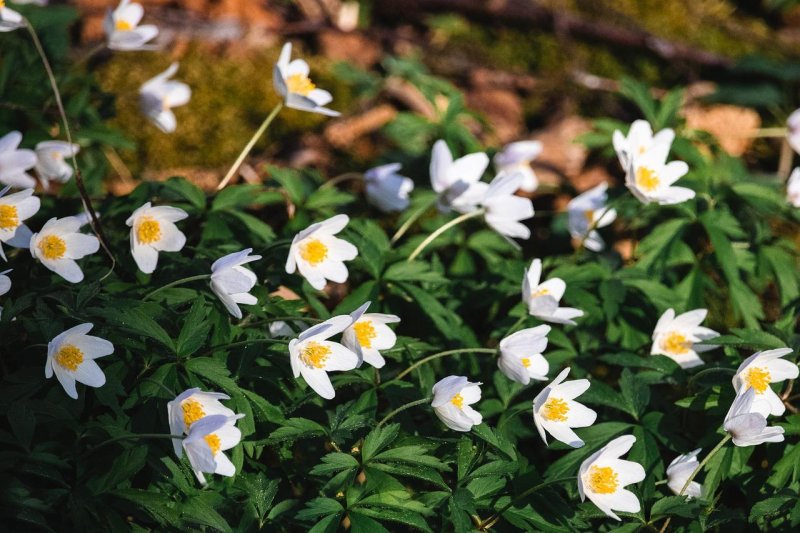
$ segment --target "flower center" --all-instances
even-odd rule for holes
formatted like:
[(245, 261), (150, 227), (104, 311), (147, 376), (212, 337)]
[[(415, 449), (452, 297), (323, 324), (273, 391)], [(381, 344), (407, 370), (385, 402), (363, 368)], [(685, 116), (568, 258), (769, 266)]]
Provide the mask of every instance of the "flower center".
[(84, 354), (80, 349), (73, 345), (66, 345), (61, 347), (55, 357), (55, 361), (63, 368), (73, 372), (75, 372), (84, 359)]
[(219, 437), (216, 434), (212, 433), (203, 437), (210, 449), (213, 456), (220, 452), (221, 446), (221, 442)]
[(19, 221), (17, 207), (13, 205), (3, 204), (0, 207), (0, 229), (15, 229), (19, 225)]
[(583, 215), (589, 225), (593, 225), (595, 217), (594, 216), (594, 210), (588, 209), (590, 210), (584, 210)]
[(550, 291), (546, 288), (541, 288), (531, 293), (531, 298), (535, 298), (546, 295), (550, 294)]
[(528, 358), (522, 358), (521, 361), (522, 365), (526, 368), (529, 368), (531, 365), (530, 359)]
[(295, 74), (287, 77), (286, 82), (289, 92), (301, 95), (306, 96), (315, 89), (315, 85), (306, 75), (300, 74)]
[(325, 362), (331, 353), (331, 348), (313, 341), (311, 341), (302, 349), (300, 356), (301, 361), (308, 367), (320, 369), (324, 367)]
[(689, 352), (692, 343), (688, 341), (685, 336), (677, 332), (670, 332), (661, 342), (661, 346), (664, 351), (674, 355), (683, 355)]
[(641, 167), (637, 169), (636, 178), (636, 183), (639, 188), (647, 192), (653, 192), (660, 184), (660, 180), (656, 172), (652, 169), (645, 167)]
[(453, 398), (449, 401), (459, 409), (463, 409), (464, 400), (461, 394), (459, 393), (452, 397)]
[(0, 0), (0, 9), (7, 7), (5, 6), (5, 2), (4, 0)]
[(125, 32), (130, 31), (133, 29), (133, 25), (127, 21), (122, 19), (119, 19), (115, 21), (115, 29), (118, 31)]
[(161, 238), (161, 234), (160, 223), (152, 217), (145, 217), (137, 224), (137, 237), (139, 242), (143, 244), (151, 244), (160, 240)]
[(565, 401), (559, 398), (552, 397), (547, 400), (543, 407), (543, 411), (542, 416), (547, 420), (557, 422), (565, 422), (567, 419), (567, 414), (569, 411), (569, 407)]
[(55, 235), (47, 235), (42, 238), (38, 244), (38, 247), (43, 257), (50, 260), (55, 260), (60, 259), (66, 254), (66, 243), (62, 238)]
[(301, 246), (300, 253), (301, 258), (313, 266), (315, 266), (325, 260), (328, 254), (328, 249), (319, 239), (314, 239)]
[(367, 320), (368, 321), (359, 321), (353, 326), (359, 343), (362, 347), (371, 348), (372, 341), (377, 335), (374, 327), (371, 321)]
[(186, 427), (188, 428), (193, 424), (204, 417), (205, 413), (200, 402), (192, 399), (187, 399), (181, 403), (181, 407), (183, 414), (183, 420)]
[(588, 485), (594, 493), (603, 494), (610, 494), (615, 493), (619, 485), (618, 474), (610, 467), (604, 467), (592, 466), (588, 474)]
[(754, 367), (749, 370), (745, 378), (745, 382), (759, 394), (764, 393), (769, 386), (771, 376), (767, 369), (762, 367)]

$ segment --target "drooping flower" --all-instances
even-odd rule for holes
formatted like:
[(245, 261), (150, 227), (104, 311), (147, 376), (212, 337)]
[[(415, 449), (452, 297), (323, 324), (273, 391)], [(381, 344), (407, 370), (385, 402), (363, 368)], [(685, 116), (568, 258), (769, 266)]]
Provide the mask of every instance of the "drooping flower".
[(59, 183), (66, 183), (73, 176), (73, 168), (65, 159), (70, 158), (77, 154), (80, 149), (79, 145), (60, 141), (44, 141), (37, 144), (35, 150), (37, 160), (35, 168), (45, 189), (47, 189), (50, 181), (55, 181)]
[(6, 274), (12, 271), (12, 269), (0, 272), (0, 297), (10, 291), (12, 284), (10, 278)]
[(259, 255), (250, 255), (252, 247), (244, 250), (224, 256), (213, 263), (211, 268), (212, 272), (210, 284), (212, 291), (220, 300), (231, 315), (238, 319), (242, 319), (242, 313), (238, 304), (254, 305), (258, 303), (257, 298), (249, 293), (257, 281), (256, 274), (240, 265), (261, 259)]
[(652, 336), (653, 344), (651, 350), (651, 355), (661, 354), (671, 358), (684, 369), (699, 366), (705, 364), (698, 354), (718, 347), (714, 345), (695, 344), (719, 336), (716, 331), (700, 326), (707, 316), (707, 309), (697, 309), (675, 316), (674, 309), (668, 309), (659, 319)]
[(549, 364), (541, 353), (546, 349), (548, 341), (547, 336), (552, 328), (547, 325), (541, 325), (536, 327), (524, 329), (514, 333), (502, 339), (499, 345), (500, 355), (498, 359), (498, 366), (502, 373), (510, 379), (526, 386), (532, 379), (542, 381), (547, 380), (547, 374), (549, 370)]
[(316, 290), (322, 290), (326, 284), (326, 280), (342, 283), (348, 279), (348, 271), (343, 261), (353, 260), (359, 253), (355, 246), (348, 242), (334, 236), (349, 223), (349, 216), (341, 214), (321, 222), (313, 224), (295, 236), (291, 245), (285, 268), (287, 273), (292, 274), (297, 270)]
[(355, 369), (359, 363), (358, 355), (341, 344), (327, 340), (331, 337), (342, 332), (352, 324), (352, 318), (347, 315), (333, 317), (304, 331), (296, 338), (291, 340), (288, 347), (291, 365), (295, 378), (302, 376), (308, 385), (323, 398), (331, 399), (335, 396), (335, 392), (327, 373), (331, 371), (345, 371)]
[(688, 172), (688, 165), (682, 161), (673, 161), (668, 163), (660, 154), (653, 151), (649, 151), (640, 157), (636, 157), (626, 169), (625, 184), (635, 197), (645, 204), (654, 202), (660, 205), (672, 205), (684, 202), (695, 197), (695, 191), (689, 188), (672, 186), (674, 183)]
[(183, 449), (185, 450), (193, 471), (200, 483), (206, 484), (204, 473), (212, 473), (230, 477), (236, 474), (235, 467), (228, 457), (222, 452), (236, 446), (241, 440), (241, 431), (234, 425), (237, 419), (245, 415), (238, 415), (231, 417), (220, 414), (213, 414), (205, 417), (192, 425), (187, 436), (182, 442)]
[(646, 476), (644, 468), (636, 462), (619, 459), (622, 455), (628, 452), (637, 439), (633, 435), (619, 437), (611, 441), (584, 461), (581, 465), (578, 478), (578, 489), (582, 502), (587, 497), (604, 513), (616, 520), (620, 520), (614, 511), (620, 511), (632, 513), (638, 512), (641, 508), (640, 503), (636, 495), (623, 487), (631, 484), (641, 482)]
[(17, 188), (32, 188), (36, 186), (36, 180), (25, 171), (32, 169), (36, 164), (36, 155), (33, 150), (25, 149), (17, 149), (22, 140), (22, 134), (18, 131), (12, 131), (0, 138), (0, 183)]
[(800, 208), (800, 167), (793, 170), (787, 182), (786, 190), (787, 192), (787, 198), (789, 202), (793, 207)]
[(25, 25), (21, 14), (5, 6), (5, 0), (0, 0), (0, 32), (7, 32), (24, 27)]
[[(171, 435), (188, 434), (192, 426), (197, 422), (208, 416), (215, 415), (222, 415), (228, 418), (235, 418), (237, 413), (221, 404), (220, 400), (230, 400), (229, 396), (223, 393), (211, 392), (205, 392), (198, 388), (192, 388), (183, 392), (167, 404), (168, 416)], [(182, 439), (172, 439), (174, 450), (178, 458), (182, 457)]]
[(158, 262), (159, 252), (179, 252), (186, 243), (186, 236), (176, 227), (175, 222), (188, 218), (188, 213), (179, 208), (168, 206), (152, 206), (150, 201), (136, 209), (126, 221), (126, 225), (131, 227), (130, 238), (131, 251), (138, 268), (143, 272), (148, 274), (154, 271)]
[(40, 198), (33, 196), (33, 189), (28, 189), (5, 196), (10, 187), (8, 186), (0, 190), (0, 257), (7, 260), (2, 245), (4, 243), (17, 248), (29, 248), (32, 231), (22, 222), (37, 213), (40, 207)]
[(768, 427), (766, 416), (756, 411), (754, 403), (756, 396), (756, 389), (749, 387), (742, 393), (737, 394), (725, 418), (723, 429), (731, 435), (734, 445), (742, 447), (757, 445), (766, 442), (782, 442), (784, 438), (784, 429), (780, 427)]
[(367, 302), (350, 314), (353, 323), (343, 332), (342, 344), (359, 356), (359, 367), (364, 361), (376, 368), (382, 368), (385, 364), (385, 360), (379, 351), (392, 348), (395, 344), (397, 339), (396, 335), (386, 324), (400, 322), (400, 318), (395, 315), (376, 313), (365, 313), (372, 302)]
[(602, 251), (605, 247), (605, 243), (597, 230), (613, 223), (617, 216), (616, 210), (606, 207), (608, 184), (604, 182), (573, 198), (567, 205), (568, 219), (568, 229), (573, 239), (581, 240), (587, 249), (596, 252)]
[(191, 88), (185, 83), (169, 79), (177, 72), (179, 65), (175, 61), (163, 72), (145, 82), (139, 90), (139, 103), (141, 112), (164, 133), (171, 133), (175, 131), (177, 124), (172, 108), (187, 104), (191, 97)]
[(533, 204), (530, 199), (515, 195), (523, 179), (522, 174), (516, 173), (512, 174), (498, 174), (490, 184), (481, 202), (482, 206), (485, 210), (485, 219), (487, 224), (501, 235), (508, 238), (515, 238), (528, 239), (531, 233), (529, 228), (518, 221), (528, 219), (534, 216)]
[(139, 3), (132, 3), (128, 0), (122, 0), (115, 10), (108, 10), (104, 22), (104, 30), (108, 40), (108, 47), (113, 50), (128, 51), (141, 50), (147, 48), (146, 44), (157, 36), (160, 30), (154, 25), (138, 25), (144, 14), (144, 8)]
[(498, 173), (505, 173), (509, 174), (518, 173), (522, 175), (522, 180), (518, 188), (526, 192), (534, 192), (538, 187), (539, 183), (538, 178), (529, 164), (541, 154), (543, 147), (541, 142), (537, 141), (519, 141), (508, 144), (499, 152), (494, 156), (494, 164)]
[(765, 417), (770, 415), (779, 416), (785, 412), (785, 404), (774, 390), (770, 387), (770, 383), (778, 383), (788, 379), (796, 379), (800, 373), (800, 369), (796, 363), (781, 358), (793, 352), (791, 348), (782, 348), (757, 352), (745, 359), (739, 367), (733, 379), (733, 385), (738, 395), (742, 393), (744, 389), (751, 388), (755, 391), (755, 395), (751, 411), (761, 414)]
[(588, 389), (591, 383), (586, 379), (581, 379), (563, 382), (571, 369), (565, 367), (556, 378), (537, 395), (533, 401), (533, 416), (536, 427), (543, 441), (547, 444), (546, 433), (550, 433), (555, 439), (575, 448), (583, 447), (584, 443), (571, 428), (579, 428), (591, 426), (595, 422), (597, 415), (595, 411), (574, 400)]
[(58, 335), (48, 343), (48, 352), (45, 369), (45, 375), (48, 379), (55, 375), (69, 397), (75, 399), (79, 398), (76, 388), (76, 381), (88, 386), (97, 388), (105, 384), (106, 380), (104, 373), (94, 360), (113, 353), (114, 347), (111, 342), (88, 334), (94, 326), (90, 323), (84, 323), (69, 329)]
[(787, 120), (787, 140), (789, 144), (795, 152), (800, 153), (800, 108), (791, 113)]
[(330, 92), (318, 88), (309, 78), (310, 68), (307, 62), (302, 59), (291, 60), (292, 44), (287, 42), (283, 47), (278, 62), (274, 65), (273, 76), (273, 82), (275, 89), (282, 97), (286, 106), (290, 108), (317, 113), (329, 116), (340, 116), (339, 112), (323, 107), (333, 100)]
[(30, 251), (33, 257), (38, 259), (47, 268), (56, 273), (71, 283), (77, 283), (83, 280), (84, 275), (76, 260), (97, 252), (99, 248), (99, 240), (94, 236), (80, 233), (81, 221), (76, 217), (65, 217), (60, 219), (54, 218), (50, 219), (39, 232), (32, 235), (30, 239)]
[(444, 140), (437, 140), (433, 147), (430, 168), (430, 177), (433, 190), (438, 193), (437, 206), (441, 212), (448, 212), (452, 209), (462, 213), (474, 211), (488, 190), (489, 185), (480, 180), (489, 163), (489, 157), (483, 152), (468, 154), (454, 161), (448, 146)]
[[(679, 495), (690, 476), (699, 465), (697, 457), (701, 450), (700, 448), (689, 453), (681, 455), (675, 458), (669, 465), (666, 470), (666, 474), (668, 478), (667, 485), (674, 494)], [(692, 498), (700, 498), (702, 494), (702, 487), (699, 483), (692, 481), (687, 488), (684, 494)]]
[(524, 277), (522, 284), (522, 300), (528, 307), (529, 313), (543, 321), (573, 325), (577, 324), (571, 319), (583, 316), (583, 310), (567, 307), (559, 307), (559, 303), (566, 289), (566, 284), (561, 278), (552, 278), (540, 284), (542, 265), (540, 259), (534, 259)]
[(480, 383), (471, 383), (465, 376), (449, 376), (437, 382), (432, 389), (433, 395), (432, 406), (437, 417), (448, 427), (456, 431), (465, 432), (470, 431), (473, 425), (482, 424), (482, 415), (470, 406), (479, 401), (481, 397)]
[(673, 129), (665, 128), (654, 135), (650, 123), (644, 120), (636, 120), (632, 124), (626, 137), (617, 129), (613, 134), (612, 141), (622, 168), (627, 170), (633, 161), (644, 156), (651, 156), (663, 162), (667, 157), (675, 136)]
[(385, 213), (405, 211), (409, 204), (409, 194), (414, 190), (414, 181), (397, 173), (402, 166), (399, 162), (380, 166), (368, 170), (364, 175), (366, 186), (366, 195), (369, 202)]

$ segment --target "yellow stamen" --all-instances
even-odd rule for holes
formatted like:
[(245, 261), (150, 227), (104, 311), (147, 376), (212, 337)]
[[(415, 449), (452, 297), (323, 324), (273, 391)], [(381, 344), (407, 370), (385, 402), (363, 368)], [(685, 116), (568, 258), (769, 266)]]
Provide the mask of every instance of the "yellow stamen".
[(320, 369), (324, 367), (325, 362), (331, 353), (331, 348), (313, 341), (311, 341), (302, 349), (300, 356), (301, 361), (308, 367)]
[(66, 252), (66, 242), (62, 238), (55, 235), (46, 235), (39, 241), (38, 246), (40, 252), (43, 257), (50, 260), (62, 259)]
[(0, 204), (0, 229), (14, 229), (19, 226), (19, 220), (17, 206), (5, 204)]
[(306, 96), (315, 89), (315, 85), (306, 75), (300, 74), (294, 74), (286, 78), (286, 84), (289, 92), (301, 95)]
[(458, 393), (450, 400), (453, 405), (460, 409), (463, 409), (464, 400), (461, 394), (459, 393)]
[(550, 294), (550, 291), (546, 288), (541, 288), (531, 294), (531, 298), (534, 298)]
[(692, 343), (688, 341), (686, 337), (680, 333), (676, 332), (670, 332), (661, 342), (661, 348), (666, 352), (673, 355), (683, 355), (689, 352), (692, 345)]
[(365, 321), (359, 321), (353, 326), (359, 343), (362, 347), (368, 348), (372, 348), (372, 340), (378, 335), (371, 321), (367, 320)]
[(769, 371), (763, 367), (755, 367), (748, 370), (744, 381), (759, 394), (761, 394), (765, 392), (769, 386), (771, 378)]
[(202, 405), (198, 401), (191, 399), (184, 400), (181, 404), (181, 408), (183, 413), (183, 420), (186, 427), (189, 428), (194, 423), (207, 415), (202, 408)]
[(542, 408), (542, 415), (546, 420), (558, 422), (565, 422), (567, 419), (567, 414), (570, 410), (569, 407), (565, 401), (559, 398), (552, 397), (548, 399)]
[(591, 225), (594, 223), (594, 210), (589, 209), (591, 210), (585, 210), (583, 214), (588, 224)]
[(119, 19), (115, 21), (115, 30), (123, 32), (130, 31), (133, 29), (133, 25), (127, 21), (125, 20)]
[(522, 357), (521, 362), (525, 368), (529, 368), (531, 365), (530, 359), (528, 358), (523, 358)]
[(141, 219), (137, 225), (137, 229), (136, 229), (138, 241), (143, 244), (151, 244), (160, 240), (162, 236), (159, 222), (152, 217), (146, 216)]
[(4, 0), (0, 0), (0, 9), (7, 7), (5, 6), (5, 2)]
[(80, 349), (73, 345), (66, 345), (61, 347), (55, 356), (55, 361), (63, 368), (70, 371), (75, 372), (84, 359), (84, 354)]
[(653, 192), (660, 184), (660, 180), (656, 172), (652, 169), (645, 167), (639, 167), (636, 173), (636, 183), (639, 188), (647, 192)]
[(318, 239), (314, 239), (300, 246), (300, 255), (302, 259), (314, 266), (315, 266), (325, 260), (328, 254), (328, 248)]
[(603, 494), (610, 494), (615, 493), (619, 485), (618, 475), (613, 468), (607, 466), (605, 467), (592, 466), (588, 474), (588, 484), (590, 488), (594, 493)]
[(203, 437), (210, 449), (213, 456), (220, 452), (221, 446), (221, 442), (219, 437), (216, 434), (212, 433)]

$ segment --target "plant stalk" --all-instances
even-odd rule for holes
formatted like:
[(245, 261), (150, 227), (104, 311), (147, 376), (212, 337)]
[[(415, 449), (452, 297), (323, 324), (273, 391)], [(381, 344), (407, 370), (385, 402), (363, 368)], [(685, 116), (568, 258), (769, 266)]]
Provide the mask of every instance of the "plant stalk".
[(166, 289), (194, 281), (206, 279), (210, 278), (212, 276), (209, 274), (203, 274), (180, 279), (167, 284), (145, 295), (142, 301), (146, 301), (156, 294)]
[(283, 102), (279, 102), (265, 119), (249, 141), (216, 189), (216, 191), (222, 190), (231, 180), (242, 163), (259, 139), (268, 128), (283, 106)]
[(454, 349), (436, 353), (426, 357), (416, 362), (407, 368), (395, 377), (395, 380), (400, 380), (415, 369), (424, 364), (433, 360), (451, 355), (463, 353), (482, 353), (497, 354), (497, 349), (481, 348), (464, 348), (462, 349)]
[(476, 209), (478, 210), (463, 214), (443, 225), (428, 236), (408, 257), (407, 262), (411, 262), (432, 242), (438, 237), (449, 229), (469, 219), (481, 216), (485, 213), (485, 209)]
[(431, 397), (427, 397), (406, 404), (392, 411), (380, 421), (378, 423), (376, 427), (380, 427), (384, 424), (389, 420), (399, 413), (411, 408), (431, 401), (432, 399)]

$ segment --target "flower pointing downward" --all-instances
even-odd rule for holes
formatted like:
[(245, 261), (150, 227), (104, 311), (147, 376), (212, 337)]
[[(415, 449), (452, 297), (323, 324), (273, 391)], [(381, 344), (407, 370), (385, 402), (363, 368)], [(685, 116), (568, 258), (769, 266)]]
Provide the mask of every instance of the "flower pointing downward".
[(26, 172), (35, 166), (37, 161), (35, 152), (28, 149), (17, 149), (22, 140), (22, 134), (18, 131), (13, 131), (0, 138), (0, 183), (8, 185), (16, 188), (31, 188), (35, 187), (36, 183), (35, 179)]
[(323, 107), (333, 100), (330, 92), (318, 88), (309, 78), (310, 68), (307, 62), (302, 59), (291, 60), (292, 43), (286, 43), (283, 47), (278, 61), (275, 65), (273, 73), (273, 83), (276, 91), (283, 97), (285, 105), (290, 108), (317, 113), (330, 116), (340, 116), (339, 112)]
[(448, 427), (456, 431), (463, 432), (470, 431), (473, 426), (482, 423), (482, 415), (470, 406), (479, 401), (481, 397), (480, 383), (471, 383), (465, 376), (448, 376), (435, 384), (432, 389), (433, 395), (432, 406), (437, 417)]
[(527, 385), (531, 380), (546, 381), (549, 368), (549, 364), (541, 353), (546, 349), (548, 341), (547, 336), (551, 329), (547, 324), (522, 330), (502, 339), (499, 345), (500, 355), (498, 359), (498, 368), (511, 380)]
[(76, 387), (76, 381), (91, 387), (101, 387), (107, 381), (103, 372), (94, 360), (113, 353), (114, 348), (111, 342), (98, 337), (87, 335), (94, 326), (90, 323), (85, 323), (74, 327), (60, 334), (48, 343), (48, 352), (45, 370), (45, 377), (49, 379), (54, 374), (63, 387), (68, 396), (74, 399), (78, 398)]
[(256, 274), (240, 265), (261, 259), (259, 255), (250, 255), (252, 247), (244, 250), (224, 256), (213, 263), (211, 268), (212, 272), (210, 284), (212, 291), (220, 300), (231, 315), (238, 319), (242, 319), (242, 312), (238, 304), (254, 305), (258, 303), (257, 298), (248, 292), (256, 285)]
[(4, 0), (0, 0), (0, 32), (8, 32), (25, 26), (22, 15), (19, 13), (7, 7)]
[(345, 315), (331, 318), (302, 332), (297, 338), (291, 340), (288, 346), (291, 366), (295, 378), (302, 376), (310, 387), (322, 397), (326, 399), (334, 398), (335, 392), (327, 373), (331, 371), (343, 371), (355, 369), (359, 363), (358, 355), (341, 344), (327, 340), (331, 337), (342, 332), (352, 324), (352, 317)]
[(35, 150), (37, 160), (35, 168), (45, 189), (47, 189), (50, 181), (55, 181), (59, 183), (65, 183), (69, 181), (73, 174), (74, 168), (64, 159), (71, 158), (79, 152), (80, 148), (78, 144), (72, 144), (62, 141), (44, 141), (37, 144)]
[(171, 133), (175, 131), (177, 124), (172, 108), (187, 104), (191, 97), (191, 89), (187, 84), (169, 79), (176, 73), (179, 67), (178, 63), (172, 63), (168, 69), (144, 83), (141, 87), (139, 93), (139, 101), (141, 112), (164, 133)]
[(572, 199), (567, 205), (568, 219), (568, 228), (573, 239), (579, 239), (588, 250), (599, 252), (605, 248), (605, 243), (597, 230), (613, 223), (617, 215), (615, 210), (606, 207), (608, 184), (604, 182)]
[(587, 497), (602, 511), (607, 515), (616, 520), (621, 520), (614, 511), (636, 513), (642, 508), (635, 494), (623, 487), (630, 484), (641, 482), (646, 476), (644, 469), (641, 465), (635, 462), (620, 459), (620, 456), (628, 452), (637, 439), (633, 435), (617, 437), (592, 455), (581, 464), (577, 483), (582, 502)]
[(409, 178), (398, 174), (402, 164), (396, 163), (376, 167), (369, 170), (364, 174), (366, 193), (368, 201), (382, 211), (389, 213), (403, 211), (409, 206), (409, 194), (414, 190), (414, 182)]
[(518, 173), (522, 175), (522, 180), (518, 188), (525, 192), (534, 192), (538, 187), (539, 183), (538, 178), (529, 163), (538, 157), (541, 153), (543, 149), (542, 143), (538, 141), (519, 141), (510, 143), (494, 156), (494, 164), (498, 173)]
[(582, 447), (584, 443), (571, 428), (592, 426), (596, 419), (596, 412), (573, 400), (582, 394), (589, 388), (590, 384), (587, 379), (582, 379), (563, 382), (571, 369), (565, 368), (554, 380), (537, 395), (533, 401), (533, 416), (536, 427), (543, 441), (547, 443), (546, 433), (550, 433), (555, 439), (576, 448)]
[(745, 392), (736, 396), (725, 418), (723, 429), (729, 433), (735, 445), (742, 447), (757, 445), (766, 442), (782, 442), (784, 438), (784, 429), (780, 427), (767, 427), (766, 416), (753, 409), (757, 390), (749, 386)]
[(522, 284), (522, 300), (527, 306), (530, 314), (544, 321), (573, 325), (577, 324), (571, 319), (583, 316), (583, 310), (567, 307), (559, 307), (559, 303), (566, 289), (566, 283), (559, 278), (552, 278), (540, 284), (542, 269), (542, 264), (540, 259), (534, 259), (524, 276)]
[(442, 212), (448, 212), (452, 209), (462, 213), (472, 212), (477, 209), (478, 204), (487, 192), (489, 185), (480, 180), (489, 163), (489, 157), (484, 153), (473, 153), (454, 160), (445, 140), (439, 140), (434, 144), (430, 166), (430, 177), (433, 190), (438, 194), (437, 207)]
[(507, 238), (515, 238), (528, 239), (531, 234), (530, 229), (519, 221), (534, 217), (534, 209), (531, 199), (516, 196), (515, 192), (519, 189), (523, 179), (523, 175), (518, 173), (510, 174), (504, 174), (500, 173), (490, 184), (480, 204), (485, 208), (485, 219), (487, 224), (501, 235)]
[(783, 348), (763, 351), (755, 353), (742, 362), (733, 379), (733, 387), (740, 396), (744, 389), (753, 389), (755, 394), (753, 405), (751, 410), (764, 416), (781, 416), (785, 411), (785, 406), (779, 395), (771, 388), (770, 383), (778, 383), (788, 379), (796, 379), (800, 373), (800, 369), (796, 363), (781, 359), (786, 355), (791, 354), (793, 350), (789, 348)]
[[(697, 456), (702, 449), (697, 449), (689, 453), (681, 455), (675, 458), (666, 469), (668, 480), (667, 485), (674, 494), (681, 495), (681, 491), (693, 472), (700, 465)], [(702, 487), (699, 483), (692, 481), (684, 493), (691, 498), (700, 498), (702, 495)]]

